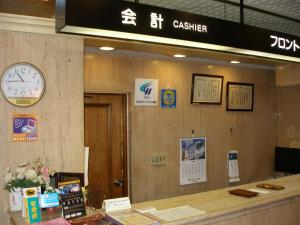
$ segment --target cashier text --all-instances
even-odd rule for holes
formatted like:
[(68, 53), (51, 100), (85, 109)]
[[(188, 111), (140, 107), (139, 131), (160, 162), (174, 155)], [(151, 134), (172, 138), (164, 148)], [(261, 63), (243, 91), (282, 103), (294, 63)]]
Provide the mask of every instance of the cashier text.
[[(203, 33), (207, 33), (208, 32), (208, 28), (207, 26), (202, 24), (192, 23), (185, 21), (181, 21), (176, 19), (172, 21), (173, 28), (178, 29)], [(127, 8), (127, 9), (121, 12), (122, 22), (122, 24), (134, 26), (137, 26), (137, 23), (138, 17), (136, 12), (129, 8)], [(151, 12), (149, 15), (149, 24), (152, 29), (157, 29), (161, 30), (163, 29), (165, 20), (163, 15), (160, 13), (155, 12)]]

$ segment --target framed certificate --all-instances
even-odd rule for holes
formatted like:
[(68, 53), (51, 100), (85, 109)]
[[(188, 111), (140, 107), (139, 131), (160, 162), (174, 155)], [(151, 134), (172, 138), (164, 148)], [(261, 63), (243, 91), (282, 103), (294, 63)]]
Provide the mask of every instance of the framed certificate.
[(192, 104), (221, 104), (222, 102), (223, 79), (223, 76), (212, 75), (202, 74), (193, 74), (192, 84), (191, 103)]
[(244, 83), (231, 82), (227, 82), (227, 108), (226, 106), (227, 111), (253, 111), (253, 107), (254, 89), (254, 84)]

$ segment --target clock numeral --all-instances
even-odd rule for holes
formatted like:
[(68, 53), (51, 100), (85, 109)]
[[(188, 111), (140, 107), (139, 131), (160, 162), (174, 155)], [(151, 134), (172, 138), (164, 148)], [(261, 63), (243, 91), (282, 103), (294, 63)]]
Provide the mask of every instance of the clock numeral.
[(16, 96), (18, 92), (18, 89), (14, 89), (14, 96)]
[(25, 95), (25, 91), (23, 89), (21, 92), (21, 95)]
[(25, 74), (26, 67), (21, 67), (20, 70), (23, 75)]
[(14, 78), (14, 74), (9, 73), (8, 78), (9, 79), (13, 79)]
[(13, 89), (12, 88), (11, 86), (8, 86), (6, 91), (9, 92)]

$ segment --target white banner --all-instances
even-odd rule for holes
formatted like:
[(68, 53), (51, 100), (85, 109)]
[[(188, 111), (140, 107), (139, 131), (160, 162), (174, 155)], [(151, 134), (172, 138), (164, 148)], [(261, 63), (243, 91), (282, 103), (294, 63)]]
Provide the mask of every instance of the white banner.
[(157, 106), (158, 102), (158, 80), (156, 79), (146, 79), (136, 78), (135, 81), (135, 105), (138, 106)]

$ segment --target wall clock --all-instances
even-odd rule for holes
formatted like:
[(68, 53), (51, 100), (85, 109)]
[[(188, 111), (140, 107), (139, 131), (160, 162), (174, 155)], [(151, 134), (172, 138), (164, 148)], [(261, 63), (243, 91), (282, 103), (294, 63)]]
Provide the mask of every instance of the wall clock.
[(42, 97), (45, 90), (45, 81), (42, 72), (38, 68), (31, 64), (27, 63), (15, 63), (9, 67), (3, 72), (1, 82), (1, 90), (6, 100), (10, 103), (16, 106), (25, 107), (30, 106), (38, 102)]

